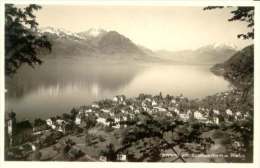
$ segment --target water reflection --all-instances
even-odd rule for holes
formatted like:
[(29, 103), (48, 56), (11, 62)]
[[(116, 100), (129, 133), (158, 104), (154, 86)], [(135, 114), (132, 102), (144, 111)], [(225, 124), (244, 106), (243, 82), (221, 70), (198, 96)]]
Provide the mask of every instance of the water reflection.
[(183, 94), (191, 98), (201, 98), (219, 92), (224, 91), (229, 89), (229, 83), (222, 78), (216, 76), (210, 72), (208, 66), (163, 65), (130, 65), (126, 66), (120, 64), (100, 65), (82, 63), (71, 65), (53, 62), (48, 64), (47, 69), (43, 66), (35, 71), (28, 71), (28, 69), (24, 69), (21, 74), (17, 75), (15, 78), (6, 80), (8, 91), (6, 95), (7, 98), (6, 105), (7, 110), (13, 109), (17, 114), (18, 119), (33, 119), (37, 117), (46, 118), (52, 116), (59, 115), (65, 112), (69, 112), (72, 107), (78, 106), (90, 103), (94, 101), (106, 98), (111, 98), (115, 95), (120, 94), (124, 94), (127, 96), (136, 96), (140, 93), (158, 94), (160, 92), (167, 94), (176, 95)]

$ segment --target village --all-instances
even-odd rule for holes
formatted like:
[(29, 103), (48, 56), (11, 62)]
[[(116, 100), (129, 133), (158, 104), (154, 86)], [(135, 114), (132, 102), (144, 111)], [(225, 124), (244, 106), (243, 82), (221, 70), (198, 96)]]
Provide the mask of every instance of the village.
[[(241, 93), (237, 91), (233, 90), (231, 91), (219, 93), (201, 100), (190, 100), (182, 95), (176, 96), (167, 95), (163, 97), (162, 93), (154, 96), (151, 95), (141, 94), (136, 98), (127, 98), (123, 95), (116, 96), (111, 99), (107, 99), (92, 103), (91, 105), (82, 106), (77, 108), (73, 108), (69, 114), (65, 113), (61, 116), (52, 117), (45, 120), (39, 119), (35, 120), (33, 125), (28, 121), (16, 122), (14, 111), (10, 113), (7, 120), (6, 137), (6, 144), (8, 148), (5, 156), (11, 160), (43, 160), (66, 160), (99, 161), (111, 161), (108, 155), (104, 155), (104, 149), (99, 149), (98, 153), (93, 154), (87, 152), (92, 148), (108, 148), (111, 151), (115, 146), (119, 146), (120, 144), (122, 130), (127, 129), (129, 121), (136, 120), (136, 118), (142, 118), (142, 113), (147, 113), (155, 118), (165, 117), (172, 118), (188, 123), (195, 122), (218, 127), (235, 122), (239, 122), (250, 119), (250, 112), (243, 109), (238, 109), (239, 97)], [(128, 161), (127, 157), (125, 153), (120, 153), (115, 156), (114, 161)], [(44, 149), (50, 148), (52, 146), (55, 155), (43, 157)], [(113, 136), (112, 133), (116, 136), (108, 139), (116, 138), (113, 140), (106, 140), (107, 135)], [(163, 153), (162, 157), (167, 157), (173, 155), (172, 153)], [(108, 132), (105, 134), (97, 133), (95, 137), (92, 132), (99, 132)], [(81, 149), (82, 144), (87, 146), (85, 151)], [(61, 152), (64, 156), (59, 156)], [(98, 143), (103, 145), (97, 146)], [(84, 137), (85, 134), (85, 139), (79, 137)]]

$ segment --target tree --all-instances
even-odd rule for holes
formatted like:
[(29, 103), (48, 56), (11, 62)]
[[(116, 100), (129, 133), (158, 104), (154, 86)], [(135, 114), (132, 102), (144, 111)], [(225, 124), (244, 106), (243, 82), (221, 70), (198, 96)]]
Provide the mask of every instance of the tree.
[(85, 127), (87, 130), (94, 127), (97, 123), (97, 119), (96, 121), (97, 117), (93, 114), (89, 114), (85, 119), (86, 125), (86, 127)]
[[(245, 7), (239, 6), (241, 7), (231, 7), (234, 9), (231, 12), (232, 15), (231, 18), (228, 19), (228, 21), (239, 21), (246, 22), (249, 29), (249, 31), (245, 33), (239, 34), (238, 33), (238, 38), (247, 39), (254, 39), (254, 7), (250, 7), (250, 6)], [(209, 7), (205, 7), (204, 10), (219, 9), (225, 8), (222, 6), (207, 6)], [(229, 8), (231, 8), (230, 6)]]
[(34, 126), (37, 127), (41, 126), (46, 124), (46, 121), (39, 118), (36, 118), (34, 121)]
[[(130, 156), (136, 160), (134, 161), (141, 161), (145, 160), (150, 161), (156, 161), (160, 160), (161, 153), (165, 150), (170, 150), (177, 156), (172, 162), (179, 160), (183, 162), (186, 162), (181, 153), (185, 151), (189, 153), (205, 153), (214, 142), (210, 138), (201, 136), (204, 130), (205, 125), (201, 123), (191, 123), (182, 121), (174, 118), (164, 117), (156, 117), (151, 115), (146, 112), (142, 112), (142, 117), (138, 119), (133, 122), (129, 123), (123, 138), (122, 143), (122, 148), (117, 150), (118, 151), (126, 150), (127, 152), (129, 148), (135, 148), (136, 153), (139, 153), (140, 157), (136, 158), (136, 156)], [(178, 152), (177, 148), (182, 149)]]
[(76, 116), (77, 116), (78, 112), (76, 109), (76, 107), (75, 109), (74, 106), (70, 112), (72, 120), (75, 120)]
[(107, 145), (105, 150), (103, 150), (99, 153), (102, 155), (107, 157), (107, 161), (116, 161), (117, 159), (117, 151), (115, 149), (114, 145), (111, 143)]
[(34, 66), (42, 63), (42, 61), (39, 57), (40, 50), (45, 49), (51, 52), (51, 44), (48, 40), (47, 37), (38, 33), (38, 24), (36, 21), (36, 17), (33, 12), (42, 8), (37, 5), (32, 4), (26, 7), (22, 8), (15, 7), (13, 4), (6, 4), (5, 7), (5, 75), (10, 76), (16, 73), (19, 68), (24, 64), (28, 64), (30, 66), (34, 68)]
[(70, 114), (66, 113), (63, 113), (62, 116), (63, 120), (67, 120), (65, 121), (71, 120), (71, 118), (72, 118)]

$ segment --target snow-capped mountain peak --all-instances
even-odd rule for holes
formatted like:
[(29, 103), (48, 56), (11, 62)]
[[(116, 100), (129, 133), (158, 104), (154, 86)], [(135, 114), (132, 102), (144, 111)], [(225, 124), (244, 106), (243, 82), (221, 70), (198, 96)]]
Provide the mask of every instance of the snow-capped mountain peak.
[(42, 27), (44, 28), (40, 28), (39, 31), (41, 33), (49, 33), (57, 36), (58, 37), (71, 37), (75, 39), (75, 40), (84, 39), (76, 33), (70, 31), (63, 28), (59, 28), (47, 27)]
[(107, 33), (105, 32), (108, 32), (103, 29), (96, 28), (92, 28), (86, 31), (77, 33), (78, 32), (75, 32), (69, 31), (63, 28), (45, 27), (39, 29), (39, 33), (43, 34), (44, 33), (48, 33), (60, 38), (71, 38), (75, 40), (85, 40), (97, 37), (102, 34)]
[(216, 49), (223, 48), (227, 48), (235, 50), (239, 49), (238, 48), (234, 43), (213, 43), (212, 46)]
[(92, 38), (98, 37), (99, 36), (107, 32), (106, 30), (97, 28), (93, 28), (89, 29), (89, 30), (77, 33), (77, 34), (83, 38), (87, 39)]
[(106, 31), (103, 29), (96, 28), (92, 28), (87, 31), (87, 32), (90, 36), (94, 36), (95, 37), (99, 35), (104, 32)]

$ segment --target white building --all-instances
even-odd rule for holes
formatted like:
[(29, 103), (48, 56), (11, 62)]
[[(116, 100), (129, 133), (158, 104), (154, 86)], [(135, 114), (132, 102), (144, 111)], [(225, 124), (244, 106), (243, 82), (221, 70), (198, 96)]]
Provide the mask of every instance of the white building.
[(102, 124), (106, 126), (110, 125), (109, 124), (106, 120), (105, 118), (99, 117), (97, 120), (97, 122)]
[(177, 115), (178, 114), (181, 112), (176, 108), (175, 107), (174, 111)]
[(91, 107), (94, 108), (98, 108), (96, 109), (100, 108), (98, 104), (92, 104)]
[(91, 109), (87, 109), (86, 108), (85, 113), (90, 113), (94, 111)]
[(76, 125), (80, 125), (81, 123), (81, 118), (78, 114), (75, 119), (75, 123)]
[(175, 98), (174, 100), (173, 98), (171, 101), (172, 104), (175, 104), (176, 102)]
[(203, 115), (203, 114), (198, 111), (195, 111), (194, 114), (194, 118), (198, 120), (206, 120), (206, 119)]
[(152, 106), (157, 106), (158, 104), (154, 99), (152, 102)]
[(216, 115), (219, 115), (220, 114), (219, 110), (213, 109), (213, 113)]
[(214, 116), (213, 119), (214, 124), (217, 124), (218, 126), (219, 122), (219, 117)]
[(53, 120), (49, 118), (49, 119), (46, 120), (46, 124), (49, 126), (52, 126), (53, 124)]
[(227, 109), (226, 112), (226, 114), (232, 116), (233, 114), (233, 112), (229, 109)]
[(115, 102), (121, 102), (121, 103), (125, 101), (125, 99), (126, 99), (124, 95), (119, 95), (121, 96), (115, 96), (112, 100)]
[(238, 120), (243, 118), (242, 113), (239, 111), (235, 113), (235, 120)]
[(106, 109), (102, 109), (99, 111), (106, 113), (110, 113), (110, 110)]
[(126, 161), (126, 155), (124, 154), (118, 154), (117, 156), (117, 160), (120, 161)]
[(154, 109), (155, 109), (159, 112), (166, 112), (167, 110), (167, 109), (160, 107), (154, 107)]

